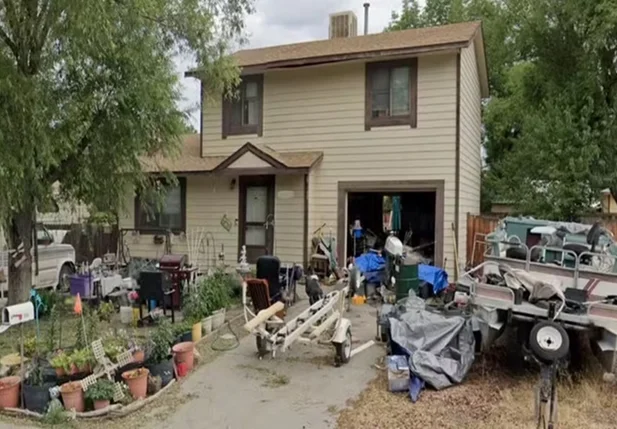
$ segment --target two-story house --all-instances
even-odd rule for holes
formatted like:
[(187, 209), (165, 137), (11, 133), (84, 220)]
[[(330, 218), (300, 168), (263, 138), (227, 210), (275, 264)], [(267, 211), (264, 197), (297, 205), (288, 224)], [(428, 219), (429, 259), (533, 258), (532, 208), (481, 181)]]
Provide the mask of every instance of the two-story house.
[[(240, 246), (246, 244), (252, 262), (259, 254), (272, 253), (284, 261), (309, 262), (312, 233), (322, 226), (337, 239), (339, 262), (350, 253), (349, 225), (359, 218), (366, 229), (382, 228), (384, 216), (383, 196), (400, 195), (403, 208), (401, 235), (411, 229), (414, 237), (424, 234), (423, 243), (434, 241), (434, 264), (454, 268), (456, 236), (459, 261), (465, 260), (466, 213), (479, 213), (481, 160), (481, 99), (488, 96), (487, 71), (481, 23), (473, 22), (429, 28), (347, 37), (239, 51), (234, 56), (242, 71), (242, 81), (237, 98), (210, 103), (203, 99), (200, 135), (186, 136), (181, 157), (174, 159), (157, 159), (147, 163), (148, 171), (172, 170), (180, 179), (178, 188), (169, 191), (163, 210), (154, 216), (145, 215), (137, 198), (126, 206), (135, 208), (121, 219), (121, 226), (143, 230), (137, 239), (128, 240), (133, 256), (161, 256), (163, 247), (146, 234), (157, 226), (184, 233), (201, 228), (213, 234), (217, 248), (224, 246), (226, 263), (235, 264)], [(186, 242), (180, 237), (173, 242), (174, 253), (186, 253)]]

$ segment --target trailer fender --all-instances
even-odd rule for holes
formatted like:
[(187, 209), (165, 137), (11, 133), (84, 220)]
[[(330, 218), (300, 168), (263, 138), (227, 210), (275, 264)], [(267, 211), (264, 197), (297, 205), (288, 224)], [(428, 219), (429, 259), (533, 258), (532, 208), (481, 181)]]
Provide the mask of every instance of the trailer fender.
[(341, 318), (339, 322), (335, 328), (335, 332), (332, 339), (332, 343), (337, 343), (339, 344), (344, 342), (346, 338), (346, 333), (351, 327), (351, 321), (346, 318)]

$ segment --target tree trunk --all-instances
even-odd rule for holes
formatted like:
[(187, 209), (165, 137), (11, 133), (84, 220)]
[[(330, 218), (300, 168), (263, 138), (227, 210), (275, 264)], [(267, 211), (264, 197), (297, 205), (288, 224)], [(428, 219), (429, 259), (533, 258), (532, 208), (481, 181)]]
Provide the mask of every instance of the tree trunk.
[(32, 263), (33, 223), (34, 213), (33, 209), (25, 209), (13, 214), (10, 226), (10, 230), (6, 232), (9, 246), (9, 258), (8, 281), (9, 285), (8, 296), (8, 305), (12, 305), (28, 301), (31, 288), (32, 288)]

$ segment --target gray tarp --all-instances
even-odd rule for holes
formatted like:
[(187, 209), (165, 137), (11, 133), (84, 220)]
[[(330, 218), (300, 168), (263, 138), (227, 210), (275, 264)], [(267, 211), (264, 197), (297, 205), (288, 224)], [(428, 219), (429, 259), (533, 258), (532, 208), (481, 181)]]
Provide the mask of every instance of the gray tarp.
[(426, 310), (422, 299), (415, 297), (408, 297), (402, 312), (398, 311), (389, 318), (391, 338), (410, 355), (410, 371), (430, 385), (439, 390), (461, 382), (469, 371), (474, 360), (475, 339), (473, 333), (472, 318), (460, 316), (446, 316)]

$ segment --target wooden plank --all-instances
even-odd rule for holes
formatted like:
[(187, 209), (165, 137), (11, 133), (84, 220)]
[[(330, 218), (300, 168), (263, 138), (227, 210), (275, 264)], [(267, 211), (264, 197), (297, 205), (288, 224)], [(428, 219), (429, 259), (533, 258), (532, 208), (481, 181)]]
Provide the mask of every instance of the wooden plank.
[(284, 304), (279, 301), (272, 305), (268, 308), (260, 311), (255, 317), (244, 325), (244, 327), (248, 332), (252, 332), (256, 327), (264, 323), (279, 312), (284, 310)]

